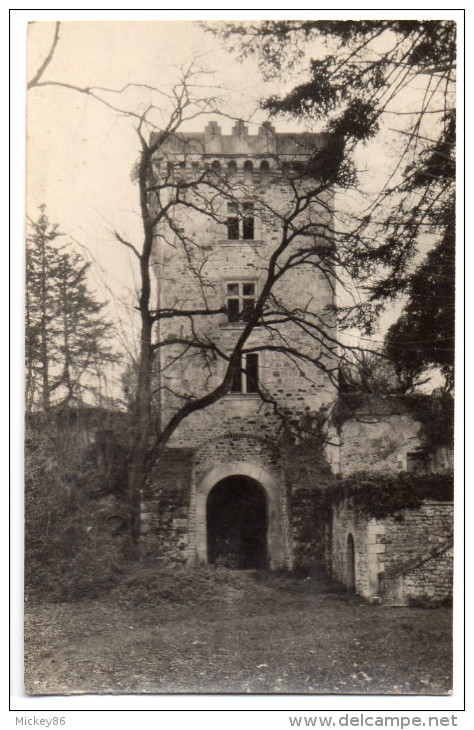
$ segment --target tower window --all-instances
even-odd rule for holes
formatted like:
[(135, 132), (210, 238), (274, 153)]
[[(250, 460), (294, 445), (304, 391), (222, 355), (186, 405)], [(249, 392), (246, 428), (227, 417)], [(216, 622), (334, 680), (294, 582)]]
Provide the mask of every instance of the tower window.
[(229, 180), (235, 180), (235, 179), (237, 175), (237, 164), (234, 160), (230, 160), (228, 164), (227, 171), (227, 175)]
[(265, 160), (260, 163), (260, 184), (265, 187), (269, 185), (270, 179), (270, 169), (268, 161)]
[(250, 202), (244, 202), (240, 209), (237, 203), (227, 203), (227, 217), (226, 221), (227, 231), (227, 240), (254, 240), (255, 232), (254, 203)]
[(228, 322), (243, 322), (248, 321), (254, 309), (255, 301), (255, 283), (251, 282), (236, 282), (227, 284), (227, 298)]
[(254, 206), (252, 202), (248, 202), (243, 204), (243, 215), (242, 236), (244, 240), (254, 240)]
[(252, 353), (246, 354), (246, 364), (245, 368), (246, 382), (246, 393), (257, 393), (259, 384), (259, 369), (258, 354)]
[(245, 185), (252, 185), (253, 183), (253, 165), (251, 161), (247, 160), (244, 164), (243, 169), (243, 181)]
[(233, 203), (228, 203), (227, 210), (228, 214), (227, 221), (227, 236), (228, 240), (239, 240), (239, 223), (238, 208), (237, 204)]
[(249, 353), (242, 356), (240, 368), (236, 369), (233, 374), (233, 379), (231, 389), (231, 393), (240, 393), (247, 394), (258, 393), (259, 387), (259, 356), (255, 353)]
[(211, 177), (215, 179), (215, 178), (219, 178), (221, 173), (221, 166), (219, 161), (218, 160), (214, 160), (211, 165)]

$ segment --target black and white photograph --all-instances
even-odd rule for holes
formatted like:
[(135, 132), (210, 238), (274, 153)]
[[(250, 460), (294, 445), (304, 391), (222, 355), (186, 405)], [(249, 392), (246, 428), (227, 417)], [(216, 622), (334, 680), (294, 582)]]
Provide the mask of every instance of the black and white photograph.
[(459, 26), (452, 13), (362, 13), (253, 19), (139, 20), (94, 20), (34, 20), (27, 28), (26, 247), (24, 257), (24, 692), (27, 697), (79, 695), (261, 695), (450, 697), (453, 692), (453, 580), (454, 494), (456, 75)]

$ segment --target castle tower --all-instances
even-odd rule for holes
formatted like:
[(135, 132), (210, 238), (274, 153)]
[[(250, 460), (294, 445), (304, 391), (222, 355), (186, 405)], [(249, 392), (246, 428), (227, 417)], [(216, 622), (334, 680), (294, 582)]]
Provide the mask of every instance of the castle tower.
[[(298, 527), (293, 495), (297, 441), (293, 424), (310, 424), (336, 397), (333, 375), (337, 368), (337, 355), (326, 336), (335, 337), (334, 323), (330, 310), (335, 293), (331, 270), (314, 265), (317, 250), (331, 245), (333, 193), (307, 172), (307, 164), (328, 142), (325, 134), (280, 134), (267, 122), (253, 135), (241, 121), (226, 136), (216, 122), (210, 122), (202, 132), (173, 138), (153, 167), (162, 185), (160, 205), (166, 205), (166, 181), (181, 182), (173, 191), (183, 203), (174, 207), (167, 226), (156, 230), (155, 267), (159, 308), (202, 313), (160, 319), (157, 331), (157, 387), (162, 428), (183, 405), (217, 388), (229, 366), (228, 356), (239, 340), (268, 281), (271, 261), (276, 275), (262, 317), (246, 339), (228, 391), (214, 403), (189, 415), (178, 426), (143, 499), (143, 548), (164, 557), (192, 563), (224, 564), (238, 568), (288, 568), (299, 562)], [(285, 236), (289, 242), (276, 259)]]

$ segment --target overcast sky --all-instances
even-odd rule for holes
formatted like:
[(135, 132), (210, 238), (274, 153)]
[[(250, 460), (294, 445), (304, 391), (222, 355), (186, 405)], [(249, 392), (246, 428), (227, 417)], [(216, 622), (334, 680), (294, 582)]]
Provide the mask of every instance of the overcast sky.
[[(62, 229), (88, 248), (100, 266), (107, 271), (109, 282), (117, 292), (119, 282), (130, 285), (129, 256), (113, 239), (109, 229), (114, 228), (127, 236), (139, 235), (137, 188), (130, 179), (131, 168), (138, 157), (138, 138), (135, 131), (136, 121), (117, 114), (86, 97), (64, 88), (44, 87), (29, 91), (28, 103), (28, 208), (30, 216), (35, 217), (38, 206), (45, 202), (51, 220), (59, 223)], [(270, 87), (261, 81), (254, 61), (239, 62), (220, 48), (220, 43), (195, 22), (152, 22), (72, 22), (61, 25), (60, 39), (52, 62), (44, 78), (74, 84), (82, 87), (97, 86), (120, 90), (128, 83), (139, 83), (166, 90), (178, 79), (180, 69), (196, 58), (198, 66), (210, 71), (195, 79), (202, 85), (201, 95), (216, 95), (223, 100), (221, 108), (230, 116), (255, 119), (253, 134), (264, 117), (257, 112), (258, 100)], [(54, 33), (54, 23), (34, 23), (29, 30), (29, 77), (33, 74), (47, 51)], [(166, 100), (151, 92), (133, 90), (123, 95), (106, 96), (115, 104), (141, 112), (150, 104), (166, 104)], [(201, 130), (210, 119), (217, 119), (227, 133), (233, 122), (213, 115), (188, 122), (184, 129)], [(280, 122), (277, 129), (295, 129), (297, 125)]]

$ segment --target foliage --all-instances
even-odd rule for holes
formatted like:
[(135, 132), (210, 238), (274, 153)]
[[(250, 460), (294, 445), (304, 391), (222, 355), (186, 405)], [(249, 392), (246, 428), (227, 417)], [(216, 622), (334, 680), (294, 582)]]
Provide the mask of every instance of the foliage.
[(383, 396), (396, 393), (403, 393), (415, 386), (413, 372), (407, 366), (397, 369), (391, 361), (384, 355), (374, 352), (369, 352), (361, 350), (343, 354), (339, 368), (339, 391), (341, 395), (361, 393)]
[[(400, 373), (407, 366), (415, 377), (431, 365), (441, 366), (447, 379), (448, 387), (452, 386), (454, 313), (454, 224), (456, 24), (449, 20), (420, 20), (299, 21), (267, 21), (254, 24), (222, 24), (216, 32), (243, 56), (255, 54), (266, 77), (295, 76), (296, 86), (285, 94), (265, 99), (262, 106), (272, 114), (287, 114), (300, 119), (324, 122), (326, 130), (343, 142), (346, 159), (359, 143), (373, 139), (382, 128), (385, 136), (390, 135), (395, 152), (393, 168), (370, 203), (350, 227), (353, 249), (360, 265), (377, 264), (376, 274), (366, 287), (372, 304), (408, 292), (408, 303), (401, 318), (390, 334), (389, 351)], [(435, 247), (430, 257), (413, 273), (420, 247), (428, 242)], [(345, 320), (354, 324), (365, 324), (369, 333), (370, 327), (357, 308), (351, 317), (346, 313)], [(305, 75), (303, 68), (306, 53), (311, 55)], [(364, 313), (377, 315), (378, 307)]]
[(400, 472), (395, 474), (382, 472), (358, 472), (351, 475), (330, 490), (331, 497), (337, 499), (350, 498), (361, 511), (373, 518), (380, 519), (396, 513), (405, 509), (415, 509), (421, 506), (424, 500), (453, 501), (453, 475), (445, 473), (414, 473)]
[(191, 567), (176, 565), (157, 565), (155, 561), (153, 564), (145, 563), (128, 572), (121, 580), (111, 596), (118, 605), (127, 606), (140, 606), (148, 604), (170, 604), (176, 606), (214, 606), (225, 601), (225, 587), (231, 587), (237, 592), (239, 587), (239, 579), (234, 572), (218, 566), (195, 566)]
[(340, 432), (345, 422), (352, 419), (362, 418), (367, 415), (373, 417), (386, 418), (395, 413), (409, 413), (421, 424), (424, 449), (429, 453), (435, 453), (438, 448), (445, 446), (452, 448), (454, 440), (454, 400), (450, 395), (434, 396), (417, 393), (397, 395), (393, 394), (386, 397), (380, 397), (360, 392), (341, 394), (335, 404), (331, 413), (331, 423)]
[(395, 324), (390, 327), (385, 342), (387, 355), (392, 359), (398, 373), (409, 371), (421, 373), (429, 367), (434, 365), (440, 367), (445, 379), (445, 388), (449, 391), (454, 387), (454, 369), (455, 273), (454, 234), (453, 225), (449, 225), (440, 244), (430, 252), (411, 278), (408, 290), (408, 299), (402, 315)]
[(417, 394), (406, 398), (406, 405), (413, 417), (421, 423), (425, 446), (428, 453), (434, 453), (438, 448), (443, 447), (453, 448), (454, 440), (454, 400), (450, 394), (445, 393), (435, 396), (424, 396)]
[[(450, 86), (454, 60), (453, 25), (446, 22), (381, 22), (343, 23), (332, 21), (321, 24), (261, 23), (251, 37), (251, 49), (271, 54), (264, 63), (278, 66), (291, 39), (306, 40), (319, 35), (332, 47), (325, 57), (312, 60), (309, 79), (286, 98), (268, 100), (266, 108), (276, 114), (279, 110), (329, 120), (327, 145), (316, 144), (307, 169), (289, 174), (283, 158), (273, 160), (283, 185), (293, 197), (282, 210), (254, 186), (234, 181), (202, 164), (195, 172), (186, 167), (186, 156), (196, 150), (191, 136), (182, 133), (183, 125), (211, 112), (220, 113), (214, 96), (203, 97), (202, 76), (191, 63), (169, 93), (147, 87), (152, 101), (143, 113), (120, 107), (122, 89), (85, 88), (69, 83), (66, 87), (116, 112), (123, 112), (136, 122), (141, 155), (132, 176), (137, 183), (142, 228), (138, 240), (130, 241), (116, 230), (115, 239), (132, 253), (139, 272), (137, 305), (140, 327), (136, 375), (130, 379), (134, 394), (130, 401), (131, 428), (127, 480), (131, 543), (137, 545), (140, 532), (140, 492), (171, 436), (185, 419), (216, 403), (229, 392), (247, 354), (263, 351), (277, 353), (307, 380), (310, 369), (335, 384), (339, 350), (332, 313), (311, 310), (311, 303), (285, 303), (278, 294), (280, 279), (289, 272), (310, 267), (334, 289), (341, 270), (360, 286), (372, 284), (372, 297), (393, 296), (406, 286), (407, 269), (415, 254), (419, 234), (428, 223), (435, 236), (438, 225), (431, 216), (436, 201), (442, 201), (442, 192), (421, 169), (430, 168), (423, 121), (432, 110), (431, 100), (446, 99), (438, 55), (447, 63), (446, 85)], [(225, 225), (221, 204), (237, 205), (250, 197), (262, 220), (279, 220), (269, 257), (260, 270), (259, 289), (251, 311), (230, 346), (222, 343), (215, 318), (226, 314), (226, 307), (208, 275), (208, 246), (202, 246), (202, 232)], [(337, 236), (332, 215), (333, 185), (351, 189), (356, 179), (352, 153), (356, 143), (374, 138), (381, 124), (381, 115), (419, 79), (421, 72), (423, 89), (422, 107), (409, 121), (407, 144), (396, 167), (399, 174), (388, 182), (370, 209), (349, 232)], [(176, 287), (171, 302), (165, 298), (168, 271), (156, 272), (156, 261), (164, 262), (170, 251), (187, 275), (183, 292)], [(275, 415), (288, 422), (292, 416), (263, 386), (258, 393), (264, 404), (261, 415)], [(55, 51), (59, 29), (58, 25), (51, 50), (30, 82), (30, 89), (64, 84), (43, 78)], [(159, 388), (170, 397), (172, 415), (168, 421), (152, 407), (154, 394)], [(157, 361), (174, 364), (179, 375), (169, 385), (156, 370)], [(183, 377), (188, 357), (201, 364), (203, 382)], [(446, 104), (434, 122), (447, 131), (448, 110)], [(385, 202), (391, 209), (381, 222), (374, 216)], [(268, 336), (259, 338), (260, 345), (250, 345), (256, 327)], [(401, 166), (412, 164), (410, 183), (400, 172)], [(383, 277), (374, 283), (369, 277), (383, 265)], [(320, 206), (327, 214), (323, 221), (311, 214)], [(190, 215), (202, 222), (202, 228), (187, 225)], [(365, 308), (357, 308), (362, 321), (368, 327)], [(384, 51), (377, 46), (379, 40), (389, 41)], [(297, 333), (293, 339), (286, 335), (290, 329)]]
[[(123, 563), (123, 536), (118, 528), (123, 524), (127, 508), (124, 498), (123, 453), (118, 449), (123, 437), (123, 423), (117, 424), (102, 411), (95, 415), (96, 423), (90, 423), (91, 419), (79, 418), (66, 409), (50, 411), (47, 418), (40, 412), (27, 417), (25, 436), (25, 581), (28, 597), (32, 599), (42, 596), (54, 601), (70, 600), (97, 596), (114, 583)], [(111, 437), (104, 438), (104, 430), (108, 435), (114, 429), (115, 454), (106, 447), (111, 441)], [(103, 424), (101, 432), (96, 429), (99, 419)]]
[(27, 240), (26, 267), (26, 367), (27, 378), (26, 389), (28, 412), (39, 407), (43, 410), (49, 410), (51, 399), (80, 400), (85, 390), (92, 391), (91, 377), (101, 373), (104, 363), (113, 358), (109, 343), (112, 327), (103, 314), (105, 304), (98, 302), (88, 288), (87, 277), (89, 265), (79, 254), (65, 250), (57, 241), (62, 237), (57, 225), (49, 223), (44, 206), (37, 221), (31, 223), (32, 231)]

